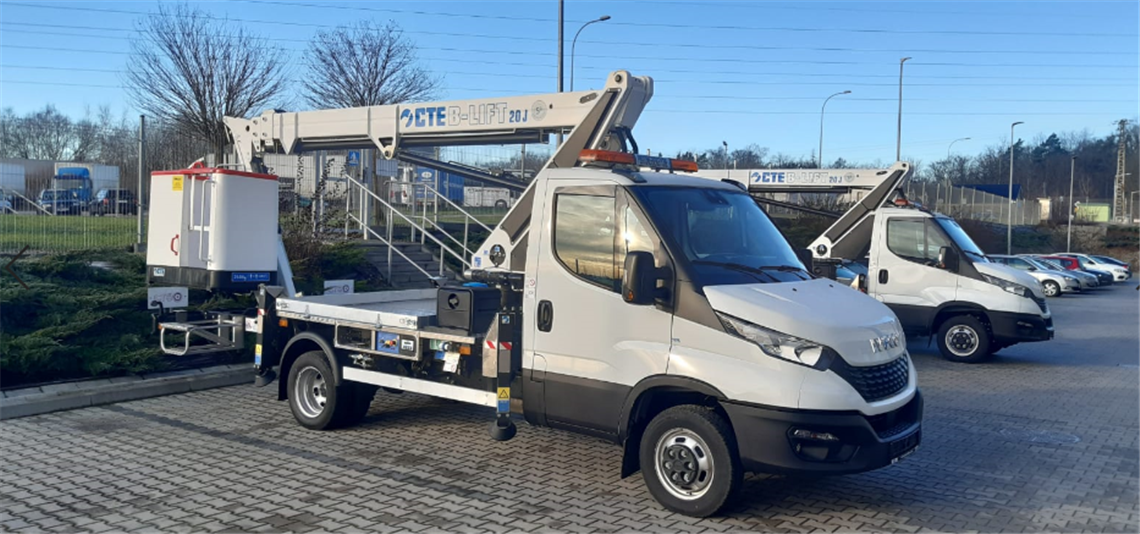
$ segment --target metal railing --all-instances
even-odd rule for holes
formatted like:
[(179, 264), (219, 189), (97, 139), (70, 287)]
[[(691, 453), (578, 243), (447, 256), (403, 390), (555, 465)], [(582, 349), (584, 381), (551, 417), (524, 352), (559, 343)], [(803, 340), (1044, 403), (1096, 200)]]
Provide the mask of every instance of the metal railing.
[[(457, 252), (414, 220), (415, 215), (409, 216), (398, 209), (378, 194), (370, 190), (367, 185), (349, 176), (344, 176), (345, 183), (354, 189), (347, 195), (346, 206), (347, 218), (359, 225), (363, 237), (373, 236), (386, 246), (388, 280), (392, 278), (391, 274), (394, 252), (426, 276), (435, 279), (430, 274), (394, 246), (397, 222), (406, 224), (409, 235), (413, 238), (407, 242), (416, 242), (415, 237), (418, 233), (421, 245), (426, 245), (429, 241), (439, 248), (439, 276), (443, 277), (444, 263), (448, 253), (465, 267), (470, 267), (471, 263), (465, 243), (461, 243), (465, 254)], [(378, 204), (384, 219), (386, 231), (386, 237), (373, 230), (368, 223), (368, 197)], [(353, 213), (351, 202), (352, 196), (357, 196), (360, 201), (357, 206), (357, 213)], [(346, 234), (350, 224), (346, 221)]]

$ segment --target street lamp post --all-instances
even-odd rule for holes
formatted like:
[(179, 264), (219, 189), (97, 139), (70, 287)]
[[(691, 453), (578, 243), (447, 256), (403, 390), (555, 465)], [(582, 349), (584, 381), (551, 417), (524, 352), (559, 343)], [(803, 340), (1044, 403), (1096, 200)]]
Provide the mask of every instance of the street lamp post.
[(947, 157), (948, 161), (950, 159), (951, 155), (951, 151), (954, 144), (960, 141), (967, 141), (972, 139), (968, 137), (964, 138), (960, 138), (955, 140), (951, 142), (948, 148)]
[(820, 129), (820, 135), (818, 157), (818, 167), (822, 169), (823, 165), (822, 151), (823, 147), (824, 117), (824, 112), (827, 102), (833, 97), (841, 95), (850, 94), (850, 89), (842, 92), (836, 93), (826, 98), (821, 108)]
[(576, 33), (572, 43), (571, 61), (569, 90), (573, 92), (574, 82), (574, 65), (576, 41), (581, 32), (588, 26), (592, 24), (609, 20), (612, 17), (606, 15), (590, 21), (582, 25)]
[(898, 111), (897, 144), (896, 147), (896, 161), (901, 160), (901, 135), (902, 113), (903, 78), (903, 64), (912, 57), (905, 57), (900, 60), (899, 90)]
[(726, 174), (727, 177), (731, 177), (731, 174), (728, 168), (729, 152), (728, 145), (727, 141), (721, 141), (724, 148), (725, 157), (724, 162), (725, 162)]
[(1007, 211), (1007, 255), (1012, 254), (1012, 211), (1014, 203), (1013, 198), (1013, 176), (1014, 154), (1014, 127), (1025, 122), (1019, 121), (1011, 124), (1010, 168), (1010, 173), (1008, 194), (1009, 208)]
[(1071, 252), (1071, 228), (1073, 213), (1073, 195), (1075, 171), (1075, 161), (1077, 160), (1077, 156), (1073, 155), (1071, 159), (1070, 188), (1068, 216), (1067, 231), (1067, 243), (1066, 252)]
[[(563, 85), (564, 37), (564, 0), (559, 0), (558, 5), (558, 50), (557, 67), (558, 71), (557, 88), (558, 93), (563, 92)], [(564, 136), (560, 128), (557, 137), (557, 147), (561, 147), (564, 140)]]

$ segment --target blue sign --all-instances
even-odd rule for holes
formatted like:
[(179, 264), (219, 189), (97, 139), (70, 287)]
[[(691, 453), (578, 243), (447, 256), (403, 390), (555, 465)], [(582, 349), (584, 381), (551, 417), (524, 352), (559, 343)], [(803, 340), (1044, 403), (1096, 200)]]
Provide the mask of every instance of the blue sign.
[(348, 151), (345, 166), (355, 167), (360, 165), (360, 151)]
[(231, 274), (231, 282), (270, 282), (270, 273), (266, 272), (235, 272)]

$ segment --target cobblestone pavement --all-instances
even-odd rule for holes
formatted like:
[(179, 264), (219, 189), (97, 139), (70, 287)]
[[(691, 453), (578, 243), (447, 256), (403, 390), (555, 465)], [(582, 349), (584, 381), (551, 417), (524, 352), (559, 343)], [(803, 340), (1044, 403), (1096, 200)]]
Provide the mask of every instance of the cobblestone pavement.
[(0, 422), (0, 531), (450, 531), (454, 532), (555, 531), (927, 531), (1081, 531), (1136, 532), (1140, 529), (1138, 497), (1138, 292), (1130, 286), (1051, 300), (1058, 325), (1058, 340), (1010, 348), (988, 365), (960, 365), (943, 361), (922, 341), (910, 345), (927, 400), (923, 448), (898, 465), (866, 474), (824, 478), (749, 476), (740, 503), (720, 517), (700, 520), (666, 512), (649, 497), (639, 475), (619, 481), (619, 448), (608, 443), (559, 431), (521, 426), (518, 438), (504, 445), (487, 438), (488, 411), (418, 396), (379, 394), (368, 419), (360, 427), (334, 432), (307, 432), (294, 423), (286, 404), (273, 400), (274, 388), (234, 387)]

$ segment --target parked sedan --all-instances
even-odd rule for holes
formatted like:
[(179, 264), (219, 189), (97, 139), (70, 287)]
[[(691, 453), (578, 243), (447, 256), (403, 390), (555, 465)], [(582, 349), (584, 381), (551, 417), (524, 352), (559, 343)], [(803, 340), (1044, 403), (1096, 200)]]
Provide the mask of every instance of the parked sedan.
[(1077, 278), (1081, 284), (1082, 290), (1087, 291), (1096, 288), (1100, 286), (1099, 278), (1094, 274), (1079, 270), (1068, 270), (1062, 265), (1053, 260), (1045, 259), (1044, 257), (1035, 255), (1021, 255), (1026, 258), (1042, 265), (1047, 269), (1063, 272)]
[(1106, 271), (1113, 275), (1115, 281), (1124, 281), (1132, 277), (1132, 272), (1127, 268), (1116, 264), (1103, 261), (1099, 261), (1089, 255), (1072, 253), (1057, 253), (1054, 255), (1068, 257), (1076, 259), (1080, 263), (1081, 267), (1090, 270), (1095, 270)]
[(1051, 260), (1062, 265), (1066, 270), (1075, 271), (1082, 271), (1097, 276), (1099, 282), (1101, 286), (1107, 286), (1112, 284), (1114, 280), (1114, 276), (1108, 271), (1084, 269), (1077, 259), (1065, 256), (1051, 255), (1042, 257), (1045, 259)]
[(1027, 259), (1016, 256), (998, 255), (987, 255), (990, 260), (1025, 272), (1037, 280), (1042, 286), (1044, 294), (1048, 297), (1057, 297), (1063, 293), (1080, 291), (1080, 282), (1076, 277), (1060, 272), (1041, 268), (1033, 264)]
[(1100, 262), (1117, 265), (1131, 271), (1131, 265), (1127, 262), (1111, 257), (1099, 255), (1089, 255), (1093, 258)]

